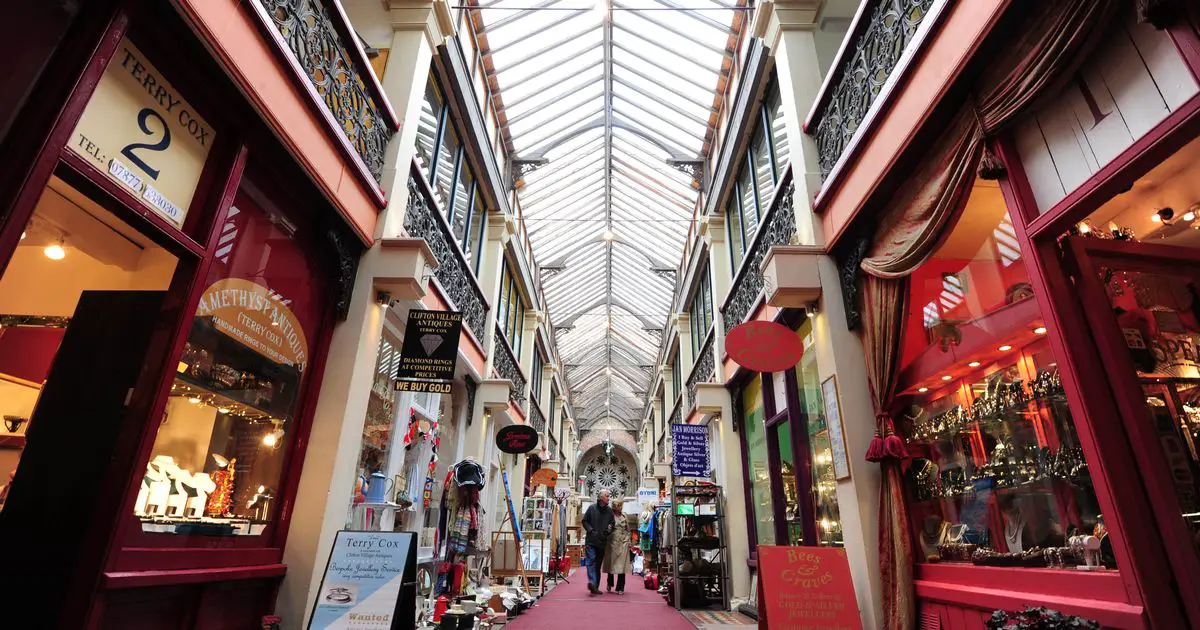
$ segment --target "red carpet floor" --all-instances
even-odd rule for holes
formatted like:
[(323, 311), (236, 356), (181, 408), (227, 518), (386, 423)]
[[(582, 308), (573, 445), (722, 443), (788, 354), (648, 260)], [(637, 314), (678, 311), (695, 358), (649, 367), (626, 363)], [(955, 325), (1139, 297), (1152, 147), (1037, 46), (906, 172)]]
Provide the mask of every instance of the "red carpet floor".
[(667, 606), (663, 597), (654, 591), (644, 589), (640, 578), (628, 574), (626, 591), (622, 596), (614, 593), (593, 596), (588, 593), (586, 573), (579, 569), (570, 578), (571, 582), (558, 585), (534, 607), (516, 618), (506, 626), (506, 630), (614, 630), (637, 629), (670, 630), (695, 630), (694, 626), (672, 607)]

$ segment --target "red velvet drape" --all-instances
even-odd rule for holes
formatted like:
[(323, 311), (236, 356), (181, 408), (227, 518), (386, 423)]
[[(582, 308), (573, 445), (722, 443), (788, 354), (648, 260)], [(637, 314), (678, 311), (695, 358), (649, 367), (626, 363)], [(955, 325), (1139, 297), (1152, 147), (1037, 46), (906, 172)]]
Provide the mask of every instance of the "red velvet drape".
[(895, 202), (884, 210), (869, 256), (861, 263), (864, 306), (862, 340), (866, 350), (868, 372), (876, 414), (876, 435), (867, 452), (867, 459), (881, 463), (879, 547), (883, 601), (884, 627), (897, 630), (912, 630), (916, 621), (912, 547), (901, 473), (901, 461), (906, 455), (902, 441), (895, 435), (890, 415), (908, 293), (908, 276), (932, 255), (956, 223), (978, 175), (991, 180), (1004, 175), (1004, 168), (988, 151), (986, 138), (999, 132), (1076, 70), (1085, 52), (1102, 31), (1119, 0), (1057, 0), (1053, 2), (1018, 0), (1011, 10), (1028, 14), (1013, 43), (1000, 52), (978, 77), (973, 98), (964, 104), (929, 150), (929, 155), (896, 193)]

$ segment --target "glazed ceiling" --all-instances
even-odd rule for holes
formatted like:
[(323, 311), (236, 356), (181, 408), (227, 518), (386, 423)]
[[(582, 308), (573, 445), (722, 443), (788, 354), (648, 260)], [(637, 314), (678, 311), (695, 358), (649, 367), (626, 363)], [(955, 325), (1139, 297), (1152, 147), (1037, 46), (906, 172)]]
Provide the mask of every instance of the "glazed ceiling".
[(700, 192), (699, 165), (710, 150), (744, 12), (744, 0), (598, 0), (483, 0), (471, 16), (495, 96), (501, 130), (513, 161), (533, 166), (517, 183), (522, 216), (540, 270), (550, 321), (555, 331), (574, 416), (581, 430), (608, 428), (637, 429), (647, 413), (648, 396), (675, 289), (676, 273)]

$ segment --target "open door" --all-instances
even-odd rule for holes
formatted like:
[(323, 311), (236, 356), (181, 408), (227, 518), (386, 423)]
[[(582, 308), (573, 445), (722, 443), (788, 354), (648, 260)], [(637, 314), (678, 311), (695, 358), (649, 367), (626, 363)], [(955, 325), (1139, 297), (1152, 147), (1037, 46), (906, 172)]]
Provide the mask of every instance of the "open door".
[(1172, 245), (1073, 236), (1063, 242), (1083, 307), (1136, 460), (1138, 474), (1147, 493), (1164, 546), (1168, 551), (1178, 593), (1194, 627), (1200, 627), (1200, 250)]

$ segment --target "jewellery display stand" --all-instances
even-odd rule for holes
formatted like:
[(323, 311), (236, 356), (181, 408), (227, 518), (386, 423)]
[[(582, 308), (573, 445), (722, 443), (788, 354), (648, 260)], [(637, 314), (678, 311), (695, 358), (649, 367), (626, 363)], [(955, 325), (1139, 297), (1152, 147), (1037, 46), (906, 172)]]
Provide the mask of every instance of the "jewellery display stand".
[(663, 566), (671, 568), (673, 603), (676, 609), (707, 607), (717, 603), (726, 611), (730, 606), (729, 553), (727, 543), (725, 506), (721, 487), (712, 484), (684, 486), (672, 484), (672, 514), (668, 522), (668, 537), (671, 551)]

